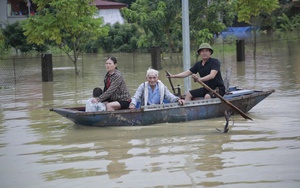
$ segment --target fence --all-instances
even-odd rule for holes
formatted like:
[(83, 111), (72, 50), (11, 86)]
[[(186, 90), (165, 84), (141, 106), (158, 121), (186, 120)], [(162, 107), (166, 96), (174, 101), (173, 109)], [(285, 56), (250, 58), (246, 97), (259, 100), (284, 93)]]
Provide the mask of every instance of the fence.
[[(0, 87), (2, 88), (9, 87), (13, 85), (15, 85), (21, 81), (42, 81), (41, 57), (40, 55), (34, 56), (27, 56), (21, 55), (23, 56), (17, 56), (9, 58), (6, 58), (0, 59)], [(52, 60), (54, 65), (58, 66), (58, 65), (62, 64), (62, 62), (70, 63), (70, 61), (67, 56), (63, 55), (59, 55), (55, 56), (52, 56)], [(81, 64), (79, 63), (78, 65), (81, 69)], [(73, 64), (69, 64), (68, 66), (72, 65)]]
[[(18, 84), (21, 81), (38, 81), (38, 82), (42, 81), (41, 64), (41, 55), (35, 56), (20, 56), (3, 59), (0, 59), (0, 88), (7, 87)], [(295, 38), (291, 39), (275, 40), (257, 41), (257, 57), (268, 56), (277, 56), (282, 55), (282, 52), (292, 56), (299, 53), (300, 43), (300, 38)], [(232, 43), (217, 43), (217, 42), (213, 45), (214, 51), (214, 56), (224, 62), (224, 54), (229, 52), (235, 53), (235, 43), (231, 42)], [(72, 61), (65, 55), (52, 55), (53, 67), (57, 67), (65, 65), (69, 67), (73, 65), (70, 61)], [(246, 54), (251, 54), (253, 51), (253, 41), (245, 40)], [(80, 75), (89, 74), (84, 72), (83, 66), (83, 62), (79, 61), (78, 64), (78, 68), (81, 69)], [(117, 55), (122, 57), (122, 54)], [(193, 62), (193, 60), (190, 61)]]
[(41, 77), (41, 65), (36, 63), (32, 63), (33, 60), (37, 59), (37, 57), (11, 57), (13, 58), (1, 59), (0, 62), (0, 86), (4, 86), (5, 87), (16, 84), (20, 79), (24, 79), (28, 78), (29, 75), (36, 75), (36, 77)]

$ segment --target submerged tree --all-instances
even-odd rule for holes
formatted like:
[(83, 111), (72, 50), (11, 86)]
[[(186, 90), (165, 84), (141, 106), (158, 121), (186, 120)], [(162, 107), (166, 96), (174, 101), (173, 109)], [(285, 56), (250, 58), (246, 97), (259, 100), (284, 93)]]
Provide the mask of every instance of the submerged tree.
[(49, 43), (57, 45), (60, 49), (64, 51), (72, 61), (75, 67), (75, 74), (79, 73), (77, 66), (77, 62), (82, 46), (91, 40), (95, 39), (100, 36), (104, 36), (108, 34), (108, 27), (102, 26), (103, 22), (102, 18), (95, 18), (98, 9), (93, 4), (93, 0), (32, 0), (38, 6), (37, 14), (28, 18), (24, 27), (25, 33), (29, 42), (39, 44)]
[(224, 30), (229, 26), (231, 26), (234, 19), (235, 14), (233, 8), (229, 2), (222, 0), (215, 0), (211, 1), (203, 0), (190, 0), (190, 20), (191, 42), (196, 41), (192, 45), (198, 45), (204, 42), (212, 42), (215, 36), (217, 36)]
[[(139, 46), (143, 46), (145, 44), (151, 43), (152, 46), (163, 46), (167, 43), (170, 52), (174, 51), (181, 52), (182, 48), (182, 12), (181, 1), (167, 0), (159, 0), (155, 1), (147, 0), (138, 0), (132, 4), (131, 9), (124, 9), (125, 16), (129, 22), (133, 22), (142, 27), (146, 34), (139, 38)], [(190, 33), (191, 45), (198, 45), (203, 42), (211, 42), (216, 34), (217, 35), (221, 32), (228, 26), (230, 26), (234, 17), (234, 12), (232, 6), (227, 1), (221, 0), (208, 1), (206, 0), (189, 0), (189, 17)]]
[(131, 9), (123, 9), (123, 12), (127, 20), (132, 23), (137, 23), (144, 30), (145, 34), (139, 38), (138, 43), (139, 47), (149, 47), (156, 46), (163, 47), (167, 43), (170, 52), (175, 51), (176, 45), (174, 45), (174, 35), (176, 35), (176, 32), (181, 30), (180, 19), (181, 10), (180, 1), (166, 0), (159, 0), (155, 1), (147, 0), (137, 0), (131, 5)]
[(254, 26), (254, 50), (253, 55), (254, 53), (254, 59), (256, 55), (256, 34), (257, 26), (259, 25), (258, 21), (261, 14), (268, 14), (272, 13), (275, 9), (279, 8), (279, 1), (277, 0), (250, 0), (252, 1), (246, 0), (232, 0), (230, 1), (235, 8), (237, 12), (238, 16), (238, 21), (241, 22), (245, 22), (253, 26)]

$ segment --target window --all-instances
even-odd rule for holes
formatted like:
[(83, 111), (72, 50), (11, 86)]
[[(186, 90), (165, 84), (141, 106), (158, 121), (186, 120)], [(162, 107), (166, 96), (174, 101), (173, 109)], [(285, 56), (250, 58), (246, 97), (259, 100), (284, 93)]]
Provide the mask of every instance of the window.
[(7, 10), (8, 16), (20, 16), (29, 15), (29, 13), (33, 15), (35, 14), (36, 10), (36, 5), (31, 2), (33, 1), (29, 0), (8, 0), (7, 3)]

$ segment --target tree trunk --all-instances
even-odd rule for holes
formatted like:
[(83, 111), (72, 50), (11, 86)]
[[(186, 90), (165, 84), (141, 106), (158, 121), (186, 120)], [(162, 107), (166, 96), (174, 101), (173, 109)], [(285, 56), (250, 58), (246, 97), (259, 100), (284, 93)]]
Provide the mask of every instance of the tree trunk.
[(160, 70), (162, 69), (161, 64), (161, 50), (159, 46), (154, 46), (152, 47), (151, 48), (151, 64), (153, 69)]
[(168, 31), (167, 34), (168, 42), (170, 57), (172, 63), (173, 59), (173, 55), (172, 53), (173, 51), (171, 41), (170, 33)]
[(77, 64), (78, 58), (78, 52), (74, 51), (73, 54), (74, 58), (73, 61), (75, 69), (75, 74), (78, 75), (80, 71), (79, 72)]

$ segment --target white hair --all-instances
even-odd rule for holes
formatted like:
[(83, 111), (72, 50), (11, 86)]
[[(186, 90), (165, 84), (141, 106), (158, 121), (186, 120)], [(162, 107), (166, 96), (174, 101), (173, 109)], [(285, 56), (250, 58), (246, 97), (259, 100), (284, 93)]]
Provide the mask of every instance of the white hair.
[(147, 77), (151, 74), (153, 74), (158, 77), (159, 73), (157, 70), (150, 68), (147, 70), (146, 77)]

